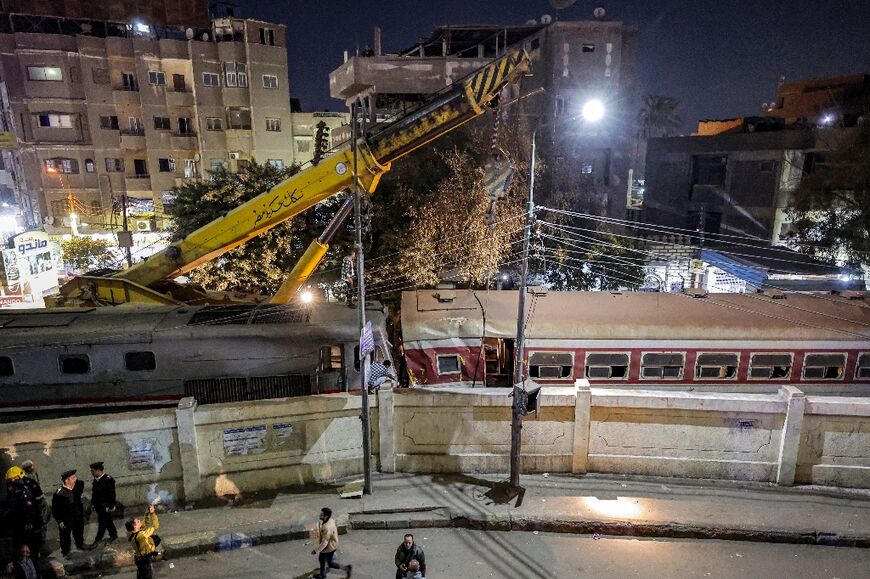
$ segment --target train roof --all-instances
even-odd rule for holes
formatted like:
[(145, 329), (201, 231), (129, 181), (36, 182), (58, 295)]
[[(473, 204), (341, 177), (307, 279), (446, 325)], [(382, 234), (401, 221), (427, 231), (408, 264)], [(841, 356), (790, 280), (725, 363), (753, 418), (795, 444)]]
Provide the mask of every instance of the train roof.
[[(562, 292), (533, 290), (527, 300), (527, 338), (574, 339), (654, 339), (785, 340), (789, 339), (860, 342), (870, 340), (870, 303), (868, 293), (828, 294), (769, 293), (765, 294), (708, 294), (704, 297), (681, 294), (641, 292)], [(402, 292), (402, 333), (405, 342), (454, 338), (514, 338), (517, 332), (518, 291), (432, 289)]]
[[(16, 343), (39, 344), (41, 340), (49, 337), (56, 342), (62, 342), (67, 335), (81, 342), (84, 338), (90, 343), (136, 341), (154, 332), (179, 332), (202, 331), (222, 334), (246, 331), (255, 328), (266, 330), (267, 325), (280, 324), (283, 331), (299, 329), (300, 333), (308, 333), (317, 328), (334, 328), (358, 333), (357, 310), (336, 303), (321, 303), (303, 307), (295, 305), (263, 304), (188, 306), (135, 306), (127, 305), (115, 307), (31, 309), (0, 310), (0, 344), (7, 345)], [(382, 324), (386, 317), (380, 303), (369, 302), (366, 308), (368, 316), (377, 324)]]

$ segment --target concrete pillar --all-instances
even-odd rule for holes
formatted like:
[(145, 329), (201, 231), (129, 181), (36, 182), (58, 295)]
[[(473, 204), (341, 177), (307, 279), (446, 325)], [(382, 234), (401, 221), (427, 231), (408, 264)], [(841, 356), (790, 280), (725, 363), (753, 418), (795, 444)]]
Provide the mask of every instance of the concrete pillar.
[(776, 481), (777, 485), (790, 486), (794, 484), (797, 459), (799, 449), (806, 402), (805, 394), (797, 388), (792, 386), (783, 386), (780, 390), (780, 394), (786, 399), (787, 405), (785, 418), (781, 437)]
[(176, 421), (181, 462), (184, 493), (184, 499), (188, 502), (202, 498), (201, 480), (199, 462), (198, 444), (195, 423), (195, 415), (197, 403), (194, 397), (187, 397), (181, 399), (176, 410)]
[(379, 439), (380, 467), (381, 473), (394, 473), (396, 464), (395, 447), (394, 420), (394, 393), (392, 389), (378, 389), (378, 421)]
[(585, 474), (587, 471), (591, 414), (591, 392), (588, 380), (579, 378), (575, 383), (576, 396), (575, 401), (572, 470), (572, 474)]

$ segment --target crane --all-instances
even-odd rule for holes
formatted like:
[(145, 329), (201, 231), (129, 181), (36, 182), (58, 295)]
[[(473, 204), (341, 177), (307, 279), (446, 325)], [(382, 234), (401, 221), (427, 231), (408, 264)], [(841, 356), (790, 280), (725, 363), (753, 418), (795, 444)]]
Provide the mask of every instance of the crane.
[[(356, 143), (358, 175), (354, 176), (354, 147), (349, 142), (320, 162), (290, 177), (266, 192), (250, 200), (170, 245), (162, 251), (122, 271), (107, 271), (77, 276), (62, 286), (54, 305), (119, 305), (127, 303), (156, 304), (202, 303), (209, 301), (208, 296), (191, 287), (174, 283), (171, 279), (184, 274), (305, 211), (323, 200), (352, 187), (356, 177), (361, 189), (369, 193), (374, 192), (382, 175), (390, 170), (391, 163), (484, 113), (486, 107), (506, 85), (513, 82), (529, 68), (529, 55), (525, 50), (516, 48), (438, 93), (426, 104), (371, 134), (359, 138)], [(328, 247), (328, 231), (312, 243), (289, 275), (274, 301), (288, 301), (321, 261)]]

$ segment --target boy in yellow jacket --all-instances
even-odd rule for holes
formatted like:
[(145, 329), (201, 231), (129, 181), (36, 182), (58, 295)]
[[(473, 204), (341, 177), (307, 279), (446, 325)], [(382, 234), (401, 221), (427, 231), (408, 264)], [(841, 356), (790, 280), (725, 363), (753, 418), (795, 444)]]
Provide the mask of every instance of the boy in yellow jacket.
[(126, 522), (125, 526), (128, 532), (128, 540), (131, 544), (137, 569), (137, 579), (153, 579), (152, 559), (157, 553), (154, 534), (159, 527), (159, 521), (154, 506), (150, 505), (147, 509), (144, 520), (136, 518)]

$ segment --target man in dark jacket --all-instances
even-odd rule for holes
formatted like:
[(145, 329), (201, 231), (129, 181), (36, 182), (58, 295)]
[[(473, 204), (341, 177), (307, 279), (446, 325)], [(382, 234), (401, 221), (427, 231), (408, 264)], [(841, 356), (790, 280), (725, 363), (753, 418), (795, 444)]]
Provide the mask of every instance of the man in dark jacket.
[(25, 544), (20, 547), (19, 556), (12, 564), (12, 575), (13, 579), (40, 579), (41, 576), (34, 561), (31, 556), (31, 552), (29, 546)]
[(115, 481), (111, 476), (105, 473), (103, 461), (90, 464), (91, 473), (94, 479), (92, 485), (92, 508), (97, 512), (98, 528), (94, 541), (94, 547), (100, 542), (107, 531), (109, 535), (109, 543), (117, 540), (117, 531), (113, 519), (116, 503)]
[(68, 470), (61, 475), (62, 485), (54, 494), (52, 502), (52, 514), (58, 525), (60, 533), (60, 542), (63, 555), (68, 555), (71, 549), (71, 534), (78, 549), (84, 550), (84, 510), (82, 502), (82, 496), (84, 489), (84, 482), (77, 479), (76, 470)]
[(402, 542), (397, 549), (395, 557), (395, 564), (397, 568), (396, 575), (396, 579), (404, 579), (408, 570), (410, 561), (415, 558), (419, 563), (421, 575), (425, 577), (426, 571), (425, 555), (422, 549), (414, 543), (414, 539), (412, 534), (406, 534)]
[(13, 540), (13, 548), (16, 549), (25, 544), (32, 546), (34, 553), (38, 553), (42, 542), (41, 538), (42, 522), (41, 515), (44, 498), (42, 491), (36, 482), (26, 477), (24, 472), (21, 468), (14, 466), (7, 471), (6, 477), (7, 489), (8, 514)]

